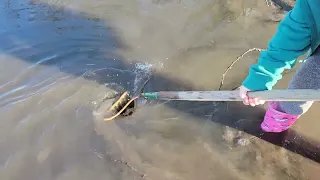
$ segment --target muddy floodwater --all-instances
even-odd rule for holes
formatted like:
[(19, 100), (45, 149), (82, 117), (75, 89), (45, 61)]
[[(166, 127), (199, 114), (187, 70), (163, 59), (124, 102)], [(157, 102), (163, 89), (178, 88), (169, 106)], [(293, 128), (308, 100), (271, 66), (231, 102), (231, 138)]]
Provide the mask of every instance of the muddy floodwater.
[[(248, 107), (236, 102), (203, 102), (141, 101), (133, 115), (108, 122), (103, 121), (104, 109), (111, 104), (113, 95), (125, 90), (138, 94), (146, 80), (150, 79), (143, 91), (178, 90), (219, 90), (222, 76), (229, 65), (243, 53), (252, 48), (266, 48), (269, 41), (286, 12), (294, 5), (294, 1), (245, 0), (34, 0), (1, 0), (0, 6), (0, 180), (123, 180), (139, 179), (162, 180), (271, 180), (319, 180), (320, 145), (319, 130), (320, 122), (317, 102), (288, 132), (276, 134), (262, 133), (259, 127), (265, 111), (265, 107)], [(249, 66), (256, 62), (259, 52), (253, 50), (242, 57), (228, 72), (225, 77), (221, 90), (230, 90), (238, 87), (246, 76)], [(287, 72), (276, 88), (285, 88), (295, 69)]]

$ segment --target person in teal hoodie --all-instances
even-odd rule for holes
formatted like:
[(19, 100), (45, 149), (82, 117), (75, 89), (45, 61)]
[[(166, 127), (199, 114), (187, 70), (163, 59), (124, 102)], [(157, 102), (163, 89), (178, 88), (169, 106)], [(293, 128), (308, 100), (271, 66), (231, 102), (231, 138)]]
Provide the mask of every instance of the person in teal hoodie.
[[(289, 84), (289, 89), (320, 89), (320, 4), (320, 0), (297, 0), (293, 9), (289, 11), (283, 20), (279, 24), (275, 34), (269, 43), (267, 50), (261, 52), (257, 63), (253, 65), (249, 68), (249, 73), (247, 77), (243, 82), (239, 92), (244, 104), (254, 106), (265, 103), (263, 99), (255, 98), (250, 98), (246, 95), (248, 91), (267, 90), (271, 90), (278, 80), (282, 79), (282, 74), (284, 70), (293, 68), (297, 61), (298, 57), (307, 53), (307, 57), (304, 63), (299, 68)], [(281, 132), (286, 130), (292, 126), (301, 115), (308, 111), (313, 102), (270, 102), (263, 121), (260, 127), (266, 132)]]

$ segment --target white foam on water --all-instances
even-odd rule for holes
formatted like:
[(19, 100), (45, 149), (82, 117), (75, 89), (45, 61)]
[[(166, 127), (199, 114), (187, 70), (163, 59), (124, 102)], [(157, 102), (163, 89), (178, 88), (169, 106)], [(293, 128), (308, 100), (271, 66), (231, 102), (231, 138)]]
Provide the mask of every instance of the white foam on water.
[(152, 68), (153, 66), (154, 68), (154, 65), (147, 63), (136, 63), (135, 66), (135, 71), (139, 70), (137, 71), (150, 72)]

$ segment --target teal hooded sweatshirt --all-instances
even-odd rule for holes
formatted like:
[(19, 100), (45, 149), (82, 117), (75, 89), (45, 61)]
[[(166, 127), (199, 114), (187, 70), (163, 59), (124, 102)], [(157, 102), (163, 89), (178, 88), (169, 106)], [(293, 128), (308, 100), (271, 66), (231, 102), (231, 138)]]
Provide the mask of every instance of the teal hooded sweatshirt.
[(260, 90), (269, 90), (282, 78), (282, 74), (285, 69), (291, 69), (296, 63), (298, 57), (307, 53), (307, 57), (311, 56), (319, 45), (320, 43), (320, 0), (296, 0), (296, 4), (292, 10), (288, 12), (284, 19), (278, 25), (277, 31), (269, 43), (267, 50), (261, 52), (257, 63), (251, 66), (249, 70), (249, 74), (242, 84), (247, 88), (253, 91)]

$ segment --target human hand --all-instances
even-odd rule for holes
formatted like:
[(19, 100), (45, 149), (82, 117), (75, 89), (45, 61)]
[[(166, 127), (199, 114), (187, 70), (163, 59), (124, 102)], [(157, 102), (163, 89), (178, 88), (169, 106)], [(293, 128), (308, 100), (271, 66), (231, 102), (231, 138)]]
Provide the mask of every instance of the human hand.
[(248, 105), (250, 105), (254, 107), (254, 106), (264, 104), (265, 102), (265, 101), (258, 98), (252, 98), (248, 97), (248, 94), (247, 94), (250, 90), (251, 92), (251, 90), (242, 85), (242, 86), (239, 87), (239, 94), (240, 96), (243, 100), (243, 104)]

